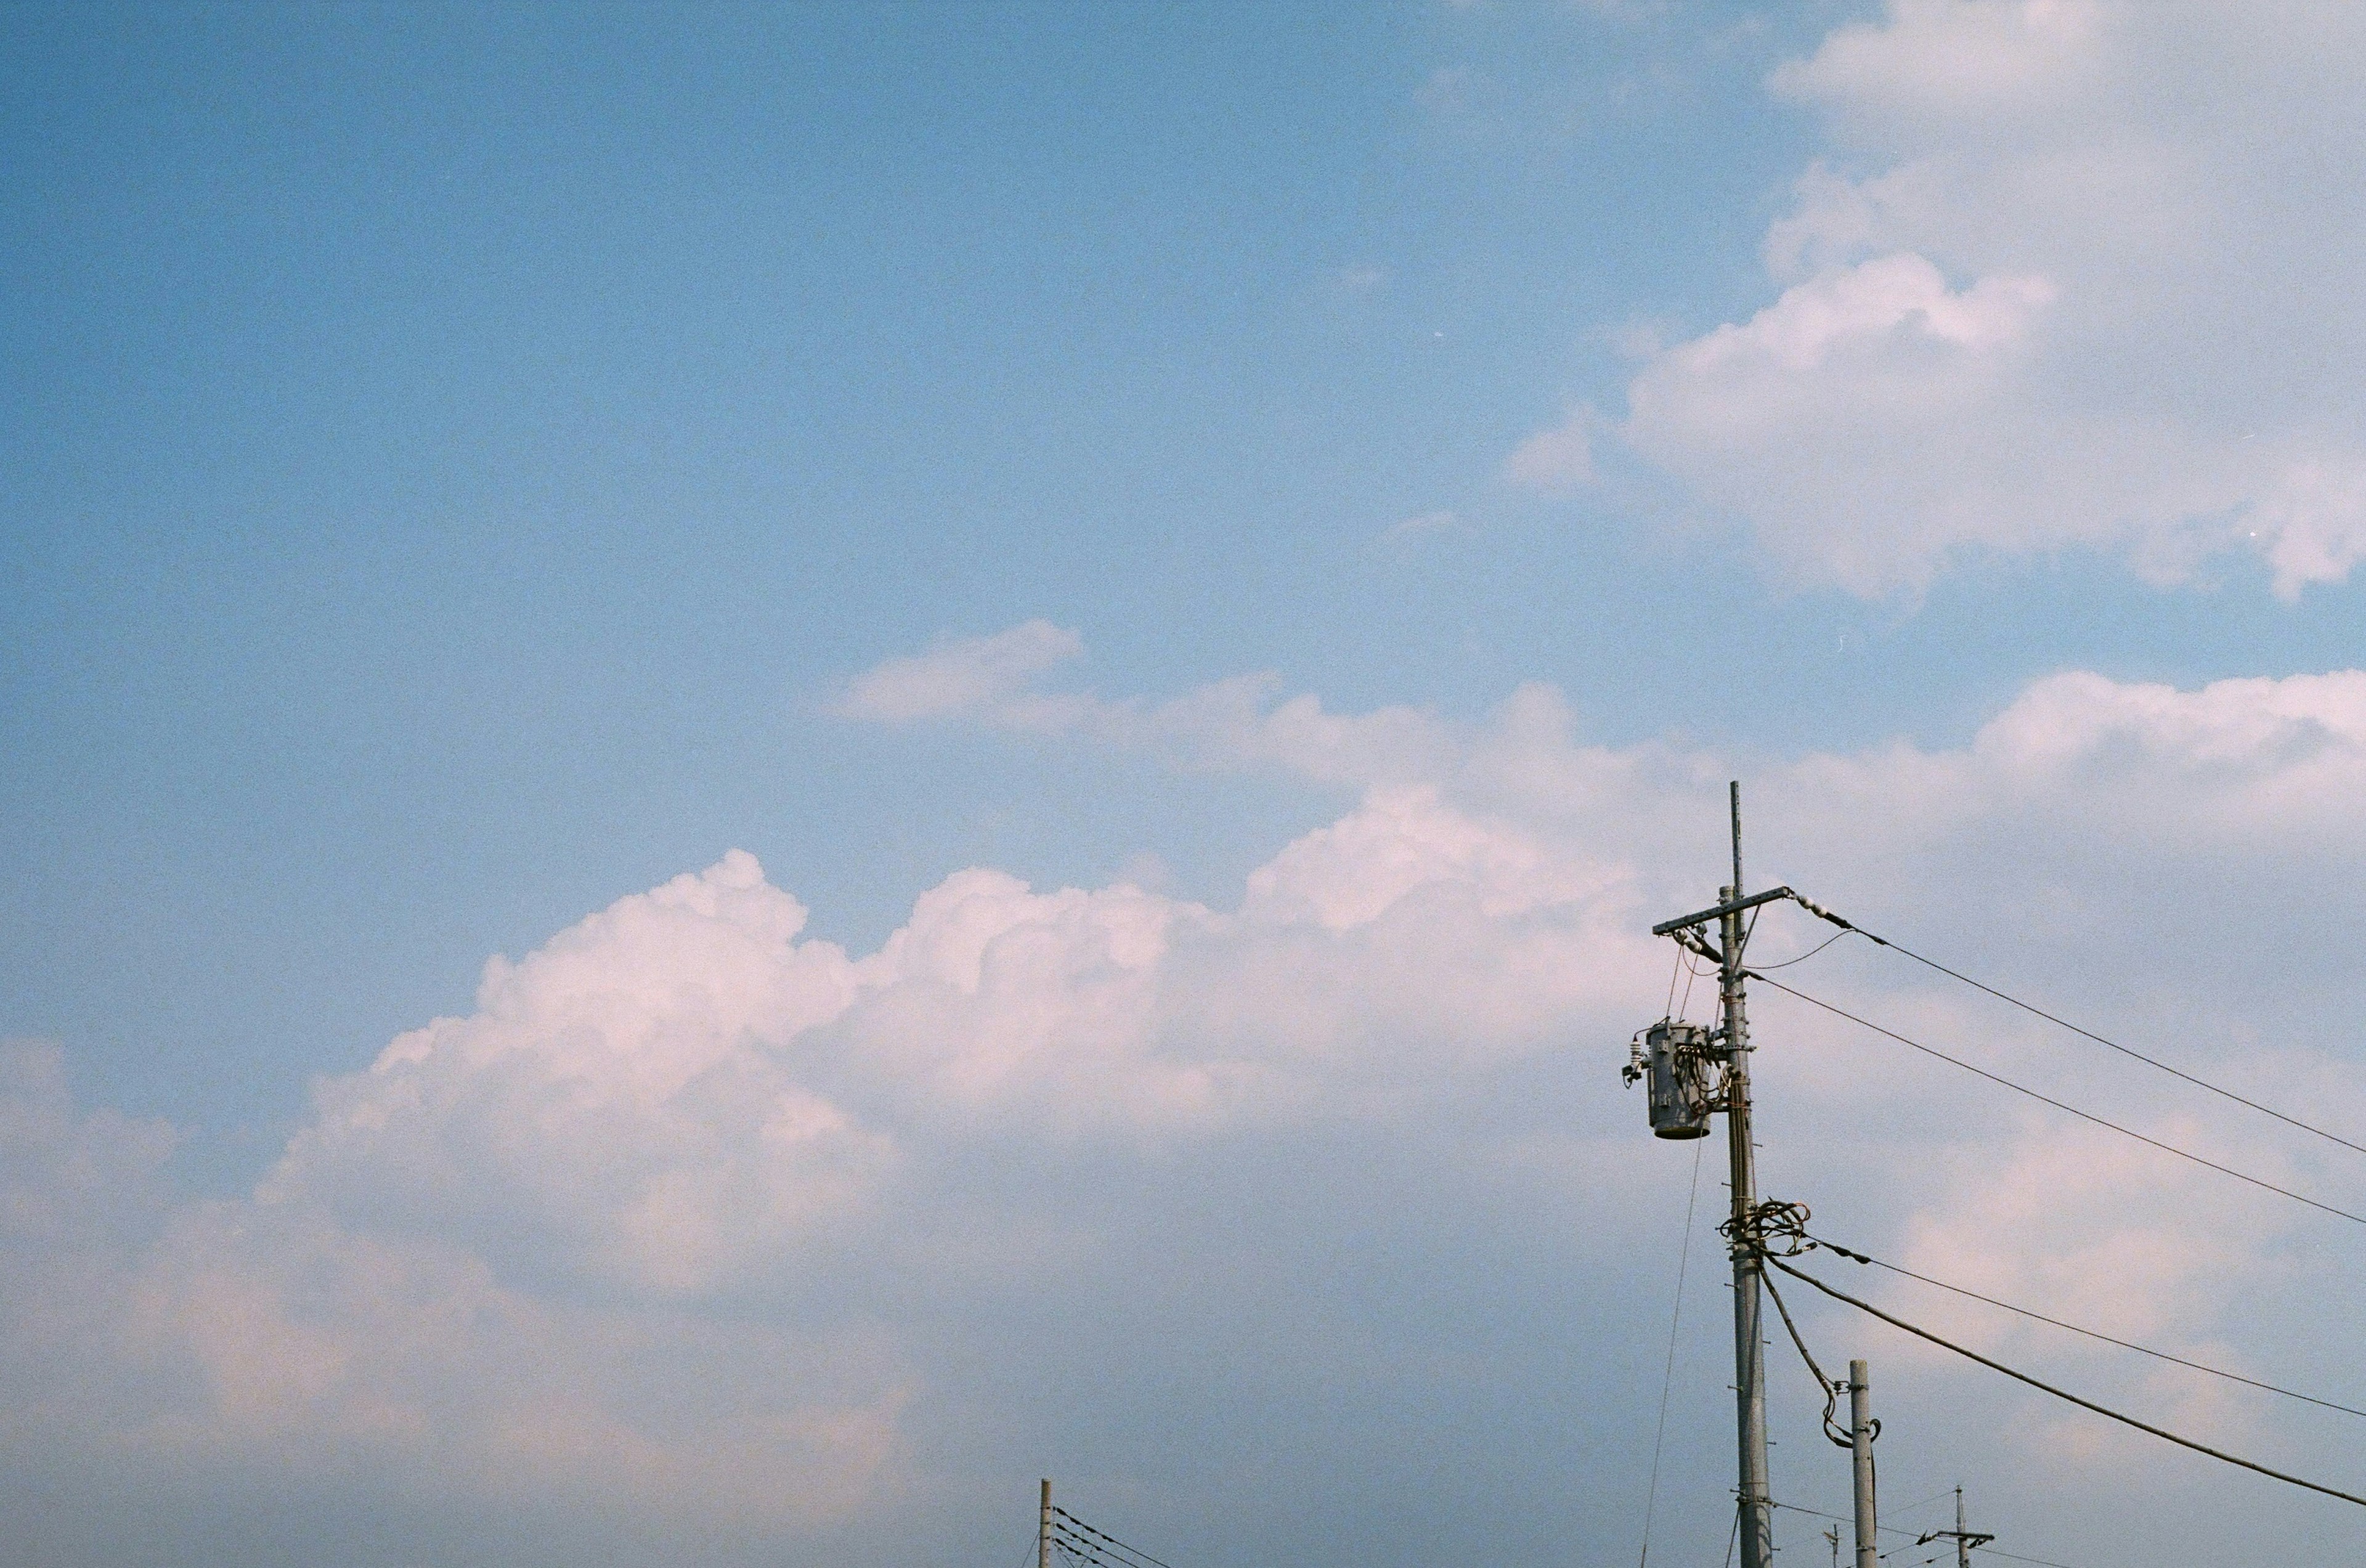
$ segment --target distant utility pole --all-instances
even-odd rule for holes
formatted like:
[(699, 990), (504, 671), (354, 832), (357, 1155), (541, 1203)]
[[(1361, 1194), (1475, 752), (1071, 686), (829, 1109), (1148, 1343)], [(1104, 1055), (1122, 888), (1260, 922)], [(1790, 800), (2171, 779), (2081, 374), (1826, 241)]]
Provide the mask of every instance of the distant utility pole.
[(1053, 1535), (1052, 1487), (1048, 1477), (1041, 1481), (1039, 1517), (1038, 1568), (1050, 1568)]
[(1854, 1568), (1877, 1568), (1877, 1506), (1872, 1450), (1875, 1424), (1871, 1416), (1868, 1362), (1856, 1359), (1850, 1362), (1849, 1382), (1854, 1517)]
[(1917, 1545), (1945, 1540), (1953, 1540), (1955, 1544), (1958, 1568), (1969, 1568), (1971, 1550), (1994, 1540), (1994, 1534), (1970, 1531), (1966, 1527), (1963, 1490), (1960, 1485), (1955, 1488), (1955, 1522), (1954, 1529), (1930, 1532), (1917, 1539)]
[[(1719, 1109), (1727, 1113), (1731, 1210), (1729, 1226), (1733, 1287), (1738, 1445), (1737, 1529), (1741, 1568), (1774, 1568), (1762, 1315), (1763, 1268), (1755, 1229), (1756, 1195), (1743, 965), (1744, 912), (1788, 893), (1785, 888), (1744, 897), (1738, 784), (1729, 788), (1733, 878), (1715, 907), (1654, 926), (1654, 935), (1673, 935), (1687, 949), (1717, 960), (1720, 974), (1720, 1024), (1715, 1032), (1665, 1019), (1644, 1032), (1627, 1071), (1628, 1081), (1649, 1077), (1650, 1119), (1655, 1134), (1671, 1139), (1707, 1136), (1710, 1114)], [(1703, 931), (1712, 921), (1718, 926), (1718, 946), (1710, 949)], [(1712, 1066), (1721, 1070), (1714, 1089), (1707, 1079)]]

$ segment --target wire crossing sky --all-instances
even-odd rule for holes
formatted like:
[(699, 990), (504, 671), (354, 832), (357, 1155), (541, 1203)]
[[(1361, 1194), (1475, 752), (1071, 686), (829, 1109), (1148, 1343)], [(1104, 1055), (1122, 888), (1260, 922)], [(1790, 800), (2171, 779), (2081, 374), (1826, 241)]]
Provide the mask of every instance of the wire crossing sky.
[[(1751, 868), (2045, 1006), (2034, 1016), (1768, 905), (1752, 966), (1838, 1010), (1764, 1005), (1752, 1067), (1763, 1179), (1891, 1264), (1865, 1300), (1995, 1361), (2281, 1472), (2366, 1495), (2343, 1416), (2250, 1385), (2340, 1392), (2361, 1265), (2306, 1201), (2366, 1215), (2366, 1083), (2345, 933), (2366, 920), (2366, 20), (2344, 6), (2169, 0), (1535, 0), (1132, 8), (1082, 4), (548, 6), (16, 5), (0, 30), (0, 1513), (28, 1565), (892, 1564), (1008, 1560), (1046, 1474), (1074, 1508), (1188, 1568), (1605, 1560), (1715, 1561), (1732, 1522), (1722, 1325), (1667, 1300), (1706, 1220), (1617, 1074), (1637, 1027), (1702, 1000), (1649, 928), (1718, 901), (1730, 779), (1751, 800)], [(1788, 1302), (1819, 1357), (1874, 1359), (1894, 1495), (1967, 1488), (1983, 1530), (2078, 1565), (2354, 1559), (2346, 1514), (2103, 1425), (1820, 1297)], [(1804, 1509), (1848, 1495), (1797, 1380), (1776, 1380), (1772, 1495)], [(1861, 1037), (1854, 1017), (2083, 1112), (2079, 1119)], [(1982, 1304), (1991, 1300), (2250, 1381), (2212, 1379)]]

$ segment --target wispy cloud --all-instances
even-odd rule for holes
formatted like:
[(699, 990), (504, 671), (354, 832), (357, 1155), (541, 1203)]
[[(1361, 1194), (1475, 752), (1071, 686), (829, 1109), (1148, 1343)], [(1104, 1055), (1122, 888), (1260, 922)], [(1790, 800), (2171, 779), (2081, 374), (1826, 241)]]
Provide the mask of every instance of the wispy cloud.
[(1596, 417), (1589, 407), (1572, 408), (1559, 424), (1537, 433), (1519, 443), (1504, 463), (1504, 476), (1507, 481), (1524, 488), (1549, 493), (1565, 493), (1593, 482), (1595, 477), (1592, 453), (1592, 433)]
[(843, 717), (896, 725), (945, 717), (965, 717), (1012, 728), (1060, 728), (1073, 723), (1078, 711), (1073, 703), (1035, 693), (1032, 682), (1044, 672), (1082, 656), (1085, 645), (1077, 633), (1038, 618), (989, 636), (949, 640), (922, 653), (892, 659), (852, 678), (828, 705), (832, 712)]

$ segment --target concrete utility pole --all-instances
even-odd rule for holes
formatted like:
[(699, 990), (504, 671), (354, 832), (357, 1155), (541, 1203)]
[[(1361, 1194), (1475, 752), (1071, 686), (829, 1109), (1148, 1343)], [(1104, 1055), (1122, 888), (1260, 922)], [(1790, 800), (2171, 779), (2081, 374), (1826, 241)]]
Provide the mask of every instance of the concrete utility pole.
[(1038, 1568), (1050, 1568), (1053, 1536), (1053, 1523), (1051, 1482), (1046, 1478), (1041, 1481), (1039, 1521)]
[(1732, 1226), (1731, 1247), (1737, 1376), (1740, 1536), (1741, 1568), (1774, 1568), (1763, 1332), (1763, 1265), (1750, 1228), (1756, 1201), (1754, 1146), (1752, 1143), (1743, 964), (1744, 926), (1740, 901), (1744, 897), (1739, 782), (1729, 784), (1732, 882), (1720, 897), (1721, 1004)]
[[(1714, 957), (1719, 965), (1719, 1027), (1715, 1031), (1667, 1018), (1640, 1033), (1626, 1073), (1629, 1082), (1649, 1079), (1650, 1121), (1656, 1136), (1680, 1140), (1708, 1135), (1712, 1112), (1722, 1109), (1728, 1119), (1730, 1216), (1723, 1229), (1729, 1238), (1733, 1292), (1738, 1458), (1736, 1535), (1741, 1568), (1774, 1568), (1762, 1310), (1763, 1298), (1752, 1132), (1744, 961), (1745, 911), (1790, 894), (1782, 888), (1744, 896), (1739, 782), (1730, 785), (1731, 883), (1721, 890), (1718, 906), (1654, 926), (1654, 935), (1673, 936), (1688, 951)], [(1705, 933), (1714, 922), (1719, 942), (1713, 951)]]
[(1852, 1359), (1849, 1371), (1851, 1450), (1853, 1462), (1854, 1513), (1854, 1549), (1856, 1568), (1876, 1568), (1878, 1554), (1876, 1546), (1877, 1524), (1876, 1488), (1872, 1450), (1874, 1425), (1871, 1416), (1868, 1363), (1862, 1359)]

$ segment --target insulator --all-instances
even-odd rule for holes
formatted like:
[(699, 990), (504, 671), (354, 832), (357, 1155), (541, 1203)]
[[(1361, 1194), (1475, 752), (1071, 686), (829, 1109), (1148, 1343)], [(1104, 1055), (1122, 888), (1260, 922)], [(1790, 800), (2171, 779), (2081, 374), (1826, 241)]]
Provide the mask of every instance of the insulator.
[(1709, 1134), (1710, 1099), (1707, 1079), (1708, 1032), (1704, 1026), (1664, 1021), (1651, 1027), (1643, 1036), (1650, 1124), (1656, 1136), (1667, 1139), (1694, 1139)]

